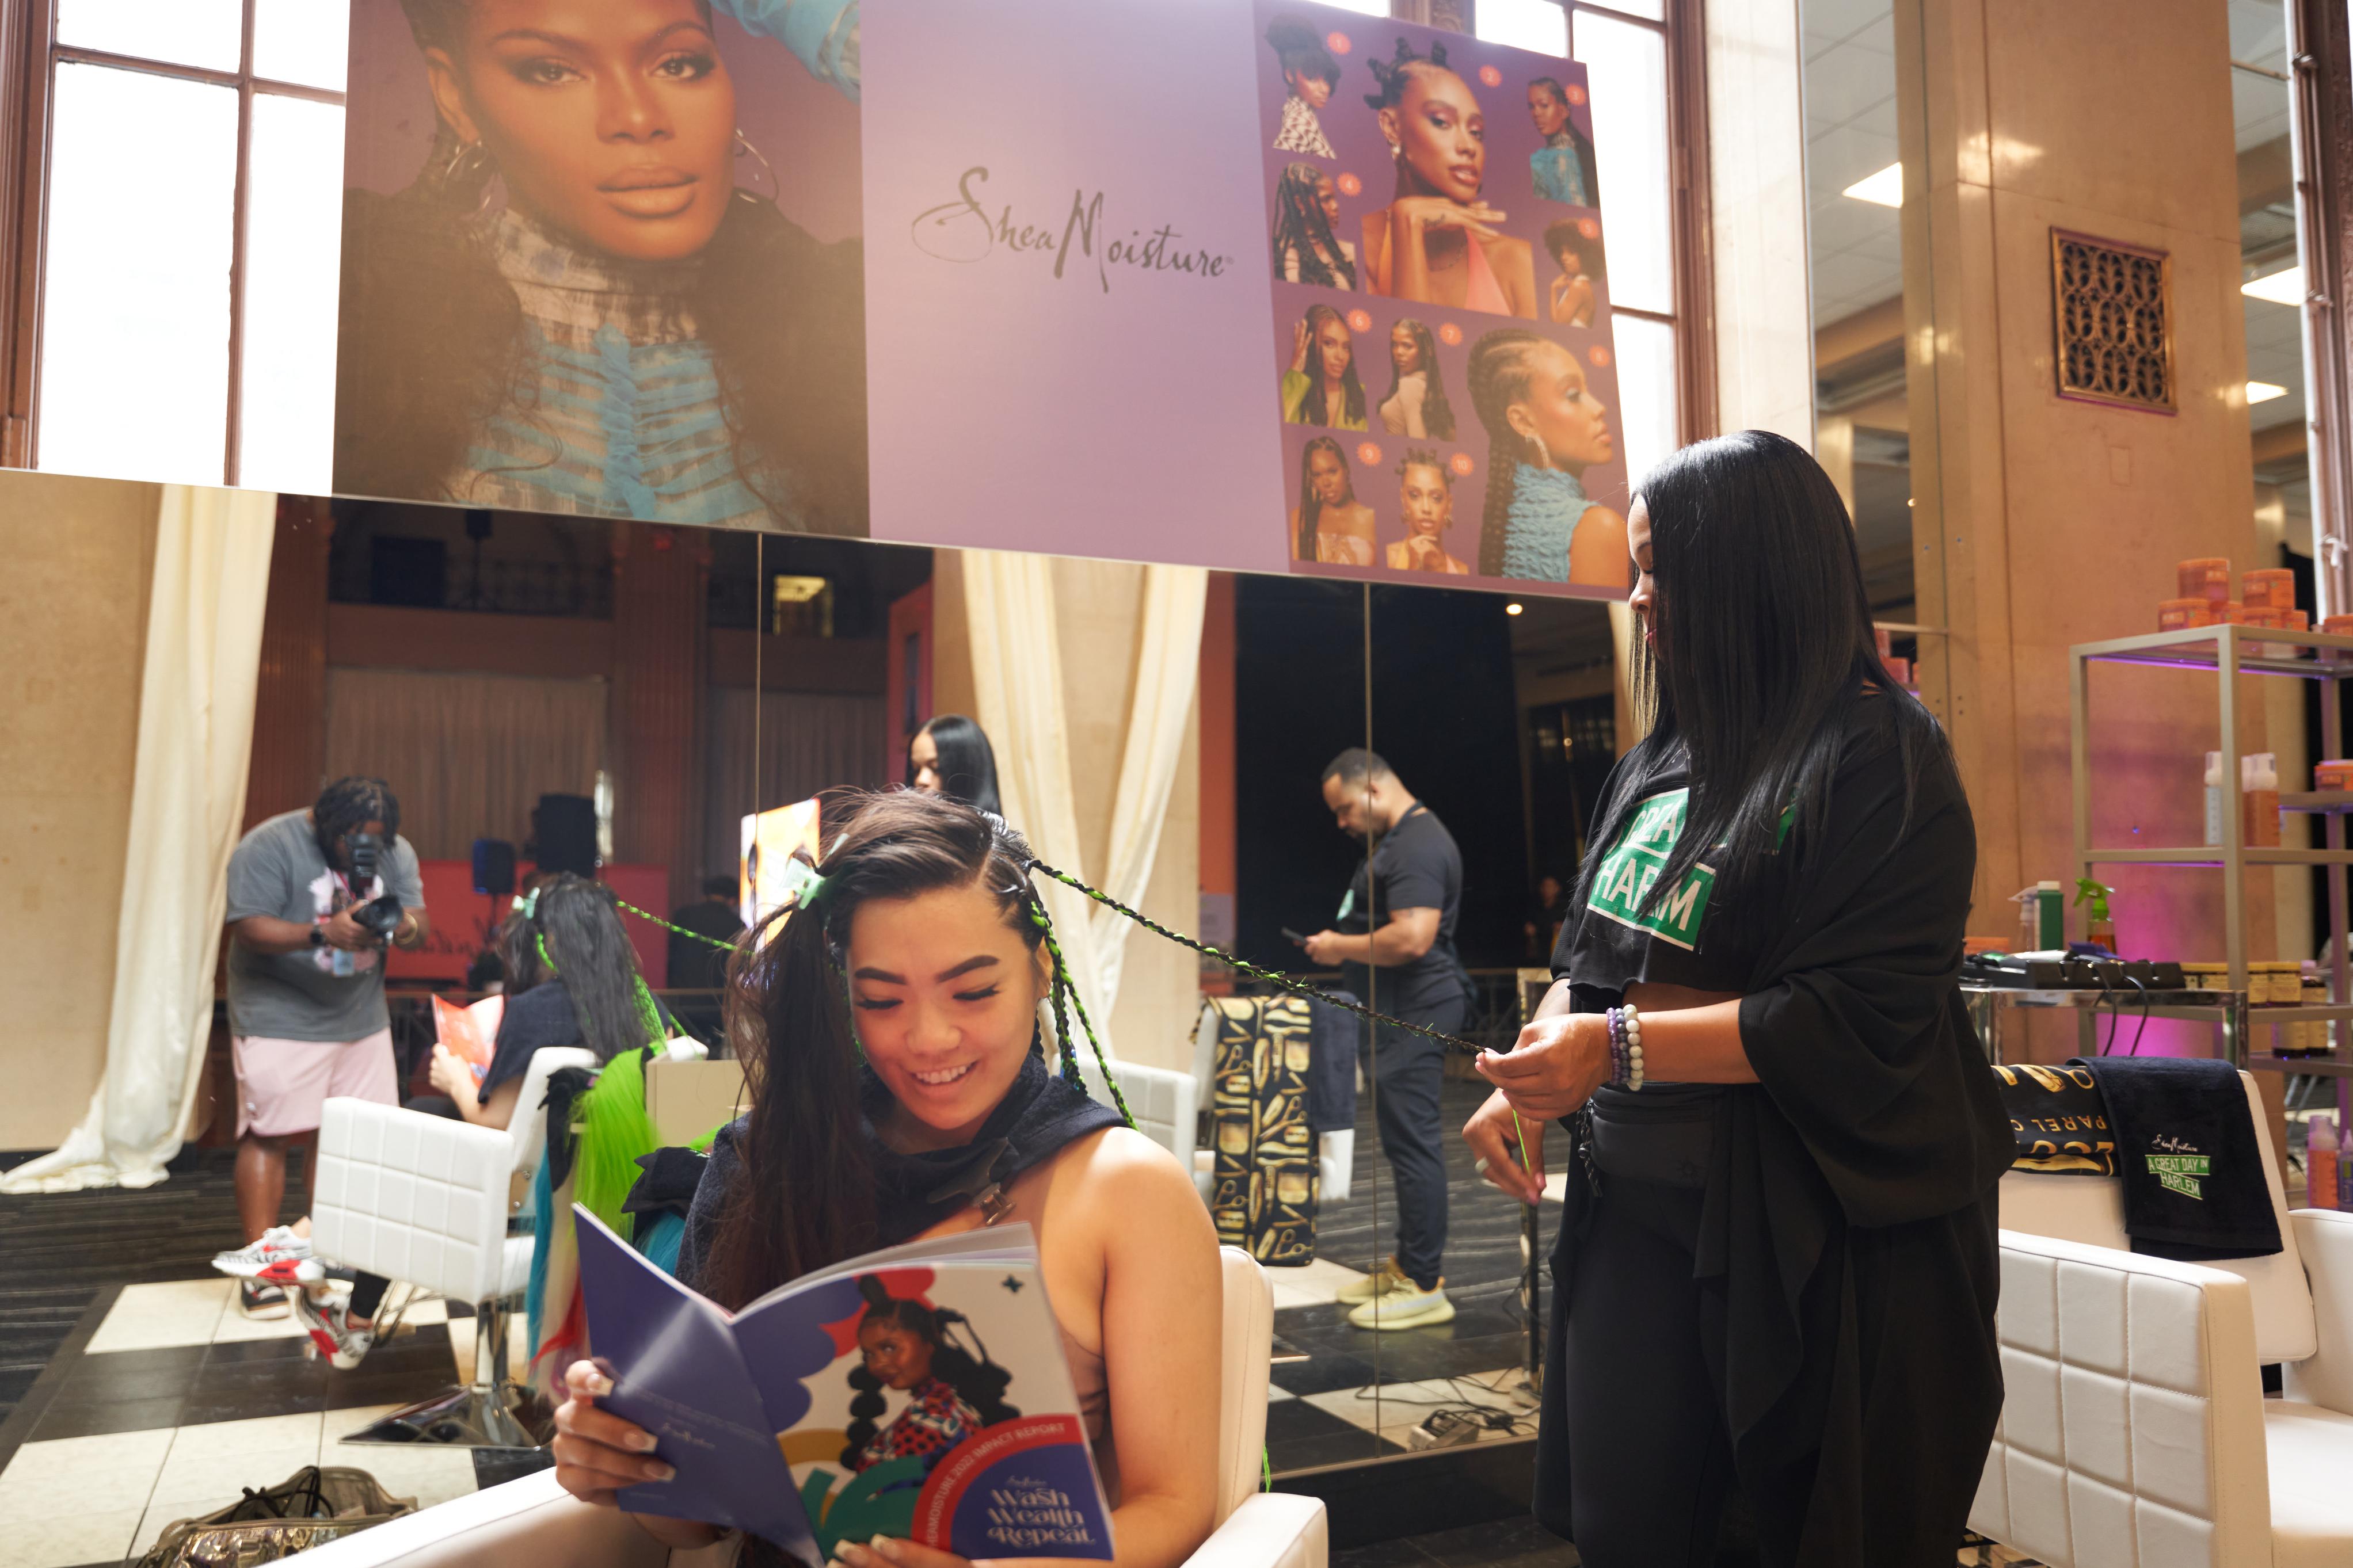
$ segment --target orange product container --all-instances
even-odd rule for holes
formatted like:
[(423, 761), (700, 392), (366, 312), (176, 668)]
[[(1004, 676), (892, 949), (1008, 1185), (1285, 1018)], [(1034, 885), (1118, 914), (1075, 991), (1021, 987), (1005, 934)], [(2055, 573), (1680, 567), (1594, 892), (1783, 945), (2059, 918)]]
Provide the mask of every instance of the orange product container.
[(2177, 567), (2179, 580), (2178, 595), (2184, 598), (2200, 598), (2218, 604), (2229, 601), (2232, 584), (2231, 563), (2227, 558), (2195, 558), (2180, 562)]
[(2353, 760), (2323, 760), (2314, 765), (2314, 789), (2320, 792), (2341, 792), (2353, 790)]
[(2339, 636), (2353, 636), (2353, 614), (2327, 616), (2322, 622), (2319, 629), (2326, 635)]
[[(2213, 605), (2204, 598), (2180, 598), (2160, 602), (2158, 607), (2158, 631), (2166, 631), (2214, 625)], [(2346, 617), (2352, 623), (2353, 617)]]
[(2225, 625), (2245, 624), (2246, 613), (2243, 605), (2237, 602), (2225, 601), (2211, 606), (2211, 624)]
[(2285, 568), (2259, 568), (2250, 570), (2242, 574), (2242, 601), (2250, 610), (2261, 606), (2279, 610), (2295, 609), (2295, 587), (2294, 574)]

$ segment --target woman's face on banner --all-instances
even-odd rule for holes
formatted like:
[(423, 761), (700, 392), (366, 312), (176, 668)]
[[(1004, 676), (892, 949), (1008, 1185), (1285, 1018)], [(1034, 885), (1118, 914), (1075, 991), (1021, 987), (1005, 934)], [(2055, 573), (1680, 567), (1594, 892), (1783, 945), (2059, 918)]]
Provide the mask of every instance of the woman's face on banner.
[(426, 53), (439, 111), (463, 141), (481, 142), (522, 208), (609, 256), (634, 260), (671, 260), (696, 255), (711, 241), (732, 195), (735, 95), (698, 0), (470, 0), (458, 54), (434, 47)]
[(1568, 104), (1547, 86), (1531, 85), (1526, 94), (1531, 118), (1538, 133), (1547, 138), (1559, 133), (1568, 122)]
[(933, 1358), (931, 1345), (919, 1334), (898, 1323), (870, 1318), (860, 1327), (859, 1341), (865, 1370), (886, 1386), (901, 1392), (911, 1389), (930, 1376)]
[(1405, 162), (1427, 190), (1465, 204), (1477, 198), (1483, 182), (1484, 143), (1483, 116), (1467, 84), (1451, 70), (1426, 67), (1411, 70), (1399, 104), (1381, 111), (1385, 130), (1402, 150)]
[(1313, 109), (1320, 110), (1327, 104), (1332, 95), (1333, 84), (1321, 76), (1295, 70), (1285, 73), (1286, 82), (1292, 93)]
[(1335, 314), (1324, 317), (1318, 328), (1316, 337), (1323, 378), (1327, 384), (1338, 384), (1348, 372), (1353, 357), (1352, 336), (1345, 323)]
[(1531, 351), (1529, 390), (1509, 411), (1514, 429), (1543, 443), (1556, 468), (1579, 469), (1611, 460), (1612, 442), (1606, 420), (1607, 410), (1588, 385), (1582, 364), (1567, 349), (1546, 341)]
[(1437, 537), (1451, 524), (1451, 493), (1440, 468), (1425, 464), (1408, 464), (1403, 470), (1400, 491), (1400, 511), (1409, 536)]
[(1329, 447), (1320, 447), (1311, 453), (1308, 462), (1309, 481), (1313, 492), (1319, 504), (1324, 507), (1337, 507), (1345, 503), (1349, 498), (1350, 486), (1345, 464), (1339, 454)]
[(1047, 972), (1043, 947), (1034, 953), (1008, 926), (994, 894), (976, 885), (931, 891), (910, 899), (870, 899), (859, 904), (851, 919), (847, 957), (856, 1027), (870, 1064), (911, 1117), (942, 1133), (967, 1135), (997, 1106), (1017, 1079), (1034, 1036)]
[(1319, 178), (1316, 188), (1316, 201), (1328, 226), (1336, 226), (1340, 220), (1340, 204), (1334, 180), (1328, 174)]
[(1401, 375), (1426, 369), (1421, 363), (1419, 347), (1415, 332), (1407, 325), (1400, 323), (1392, 328), (1390, 349), (1393, 364), (1398, 374)]

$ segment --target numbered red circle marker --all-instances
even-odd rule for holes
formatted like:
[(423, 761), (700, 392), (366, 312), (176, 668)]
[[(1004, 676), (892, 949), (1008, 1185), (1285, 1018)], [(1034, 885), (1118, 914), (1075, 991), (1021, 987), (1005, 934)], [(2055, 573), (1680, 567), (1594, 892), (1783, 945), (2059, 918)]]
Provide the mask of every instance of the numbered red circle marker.
[(1372, 320), (1368, 312), (1361, 309), (1355, 309), (1348, 313), (1347, 321), (1353, 331), (1360, 333), (1369, 331), (1372, 325)]
[(1587, 239), (1598, 238), (1600, 232), (1599, 222), (1591, 218), (1577, 219), (1578, 232)]
[(1457, 452), (1450, 459), (1449, 466), (1453, 473), (1459, 478), (1469, 478), (1472, 472), (1474, 466), (1473, 461), (1468, 454)]
[(1437, 330), (1437, 335), (1440, 342), (1451, 346), (1460, 344), (1463, 335), (1461, 328), (1453, 322), (1442, 322)]
[(1597, 344), (1588, 351), (1588, 358), (1591, 363), (1598, 367), (1605, 367), (1610, 363), (1612, 356), (1609, 349), (1605, 345)]
[(1482, 84), (1490, 88), (1500, 87), (1503, 79), (1501, 71), (1493, 65), (1482, 66), (1479, 72), (1480, 79)]
[(1352, 197), (1360, 195), (1364, 186), (1358, 176), (1349, 172), (1343, 172), (1337, 177), (1335, 182), (1336, 187), (1341, 195)]
[(1357, 449), (1357, 456), (1359, 462), (1369, 467), (1377, 467), (1382, 462), (1383, 453), (1380, 447), (1368, 441), (1361, 444)]
[(1583, 86), (1570, 85), (1566, 89), (1566, 99), (1568, 103), (1575, 106), (1582, 106), (1588, 102), (1588, 96)]
[(1345, 33), (1335, 31), (1327, 36), (1326, 46), (1334, 54), (1345, 56), (1350, 53), (1353, 47), (1352, 40)]

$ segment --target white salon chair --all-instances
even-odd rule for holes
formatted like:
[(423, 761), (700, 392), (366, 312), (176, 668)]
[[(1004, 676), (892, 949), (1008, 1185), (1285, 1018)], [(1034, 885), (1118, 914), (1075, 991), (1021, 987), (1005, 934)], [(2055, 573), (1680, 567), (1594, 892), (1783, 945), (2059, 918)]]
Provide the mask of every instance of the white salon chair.
[[(1198, 1089), (1190, 1074), (1113, 1058), (1108, 1064), (1138, 1130), (1172, 1152), (1187, 1171), (1195, 1163)], [(1089, 1094), (1105, 1106), (1115, 1103), (1106, 1090), (1102, 1072), (1093, 1062), (1082, 1057), (1082, 1076)]]
[(473, 1381), (395, 1412), (347, 1442), (431, 1442), (461, 1447), (533, 1447), (537, 1439), (516, 1414), (529, 1397), (508, 1375), (509, 1302), (528, 1285), (533, 1238), (508, 1233), (510, 1215), (528, 1218), (531, 1185), (545, 1149), (545, 1096), (550, 1075), (566, 1067), (594, 1068), (596, 1058), (585, 1048), (551, 1048), (534, 1052), (522, 1080), (511, 1129), (501, 1130), (343, 1097), (326, 1100), (318, 1142), (319, 1168), (311, 1211), (313, 1248), (322, 1260), (385, 1277), (416, 1289), (473, 1304), (476, 1355)]
[[(2353, 1212), (2288, 1211), (2253, 1077), (2241, 1073), (2284, 1249), (2274, 1257), (2190, 1264), (2130, 1253), (2117, 1181), (2011, 1171), (2000, 1185), (2001, 1289), (1998, 1321), (2006, 1403), (1969, 1523), (1979, 1534), (2057, 1568), (2313, 1567), (2353, 1563)], [(2286, 1398), (2263, 1398), (2260, 1367), (2281, 1363)]]
[[(692, 1552), (669, 1552), (613, 1510), (580, 1503), (557, 1487), (552, 1471), (543, 1471), (396, 1520), (305, 1553), (305, 1563), (317, 1568), (505, 1568), (513, 1563), (560, 1563), (571, 1568), (716, 1568), (733, 1559), (732, 1542)], [(1188, 1561), (1188, 1568), (1326, 1568), (1328, 1525), (1321, 1500), (1258, 1490), (1263, 1446), (1272, 1311), (1271, 1292), (1261, 1268), (1238, 1249), (1221, 1248), (1223, 1337), (1221, 1349), (1216, 1530)]]

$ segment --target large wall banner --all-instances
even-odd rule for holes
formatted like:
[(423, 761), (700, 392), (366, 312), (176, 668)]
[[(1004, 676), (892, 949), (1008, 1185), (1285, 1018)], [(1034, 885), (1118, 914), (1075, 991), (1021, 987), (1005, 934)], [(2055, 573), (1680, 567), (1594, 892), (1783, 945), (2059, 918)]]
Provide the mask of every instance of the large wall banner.
[(1626, 591), (1625, 506), (1589, 89), (1583, 67), (1447, 33), (1287, 0), (371, 0), (353, 3), (334, 482), (338, 493), (901, 541), (1610, 597)]

